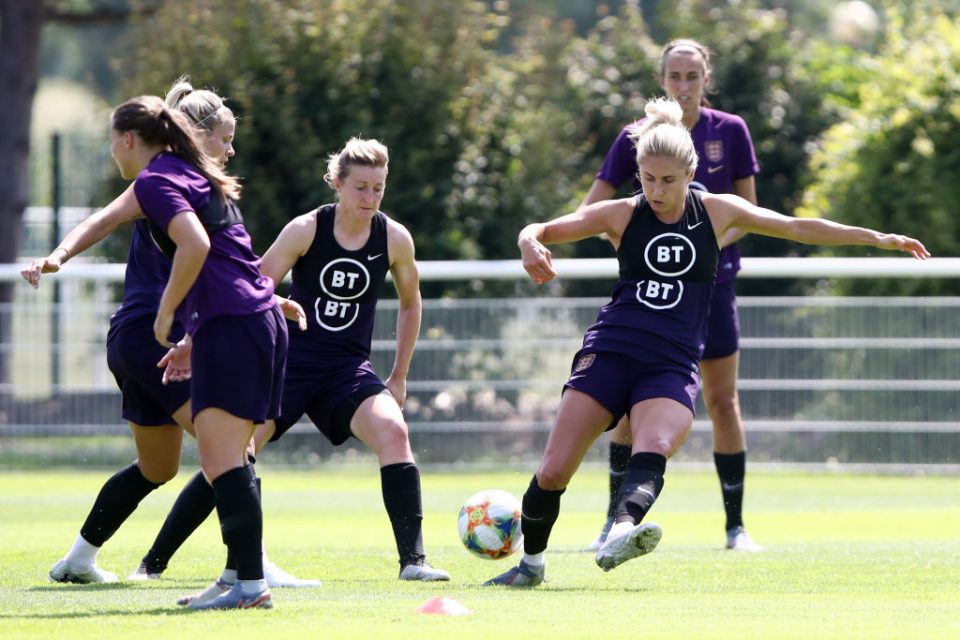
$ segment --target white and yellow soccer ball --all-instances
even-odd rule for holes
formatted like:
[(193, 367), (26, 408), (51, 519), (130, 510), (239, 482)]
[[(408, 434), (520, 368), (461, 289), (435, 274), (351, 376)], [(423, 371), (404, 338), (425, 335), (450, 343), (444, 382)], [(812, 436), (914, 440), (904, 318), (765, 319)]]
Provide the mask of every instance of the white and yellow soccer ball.
[(479, 557), (489, 559), (500, 559), (508, 557), (521, 546), (523, 538), (521, 528), (521, 503), (516, 497), (505, 491), (495, 489), (482, 491), (470, 497), (459, 511), (458, 528), (461, 540), (468, 551)]

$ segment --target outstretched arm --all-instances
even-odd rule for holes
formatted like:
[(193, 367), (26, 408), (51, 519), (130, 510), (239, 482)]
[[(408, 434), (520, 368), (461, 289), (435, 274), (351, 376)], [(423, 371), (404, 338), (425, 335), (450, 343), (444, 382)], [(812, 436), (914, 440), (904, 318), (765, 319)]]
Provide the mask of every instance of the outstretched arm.
[(733, 229), (748, 233), (753, 233), (797, 241), (805, 244), (828, 245), (852, 245), (873, 246), (881, 249), (906, 252), (919, 259), (925, 259), (931, 255), (920, 241), (904, 235), (885, 233), (866, 228), (845, 225), (825, 219), (789, 217), (768, 209), (759, 207), (739, 197), (723, 194), (705, 195), (704, 201), (715, 227), (725, 234)]
[(543, 284), (550, 281), (557, 275), (552, 266), (552, 255), (545, 245), (572, 242), (604, 233), (616, 248), (637, 202), (632, 198), (615, 200), (605, 200), (578, 209), (574, 212), (544, 223), (534, 223), (527, 226), (519, 233), (518, 242), (524, 268), (532, 280), (537, 284)]
[(399, 309), (396, 328), (396, 352), (393, 368), (385, 384), (401, 408), (405, 405), (406, 383), (413, 354), (420, 330), (422, 314), (422, 301), (419, 285), (419, 273), (415, 258), (414, 242), (408, 231), (398, 223), (390, 220), (388, 230), (388, 244), (391, 263), (390, 269), (399, 298)]
[(55, 273), (72, 257), (86, 250), (109, 235), (121, 225), (143, 216), (142, 215), (131, 184), (124, 192), (105, 207), (93, 213), (71, 230), (48, 257), (32, 261), (30, 265), (21, 270), (21, 276), (36, 289), (39, 285), (41, 275), (45, 273)]
[[(755, 176), (749, 176), (749, 177), (733, 181), (733, 189), (732, 193), (746, 200), (755, 205), (758, 203), (756, 193)], [(725, 247), (736, 242), (745, 235), (744, 231), (735, 228), (732, 229), (720, 239), (719, 246)]]

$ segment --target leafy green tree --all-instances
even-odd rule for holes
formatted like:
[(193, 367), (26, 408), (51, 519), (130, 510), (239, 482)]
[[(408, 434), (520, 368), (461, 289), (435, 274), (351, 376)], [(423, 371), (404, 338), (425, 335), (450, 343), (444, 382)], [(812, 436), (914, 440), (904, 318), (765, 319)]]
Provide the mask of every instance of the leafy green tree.
[(388, 0), (293, 0), (237, 3), (226, 0), (170, 0), (152, 19), (142, 22), (134, 37), (134, 54), (125, 59), (126, 93), (161, 92), (181, 73), (189, 73), (195, 86), (216, 87), (239, 116), (236, 156), (230, 170), (246, 179), (243, 209), (257, 249), (264, 250), (289, 219), (334, 198), (323, 179), (327, 157), (353, 135), (378, 138), (390, 147), (391, 161), (385, 209), (414, 232), (420, 258), (441, 259), (469, 255), (469, 244), (450, 231), (448, 203), (456, 164), (467, 142), (462, 136), (469, 112), (455, 108), (469, 88), (485, 75), (503, 21), (501, 15), (487, 12), (482, 3), (426, 0), (399, 3)]
[[(845, 119), (828, 130), (810, 162), (815, 178), (805, 193), (798, 215), (825, 215), (846, 223), (905, 233), (921, 238), (935, 255), (956, 255), (960, 249), (960, 222), (955, 210), (960, 197), (960, 183), (956, 179), (956, 170), (960, 163), (960, 108), (956, 99), (960, 83), (960, 18), (932, 5), (908, 15), (893, 10), (888, 13), (884, 44), (870, 64), (870, 80), (861, 84)], [(888, 281), (842, 282), (837, 291), (865, 294), (956, 294), (960, 289), (954, 280), (924, 279)], [(838, 250), (834, 253), (864, 255), (864, 250)]]

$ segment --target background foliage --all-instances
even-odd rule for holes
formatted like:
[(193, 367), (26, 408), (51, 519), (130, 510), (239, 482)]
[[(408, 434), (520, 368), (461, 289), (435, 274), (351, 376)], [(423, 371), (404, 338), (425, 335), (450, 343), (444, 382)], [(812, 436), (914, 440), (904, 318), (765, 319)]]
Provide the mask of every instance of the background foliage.
[[(859, 83), (842, 120), (826, 131), (810, 162), (813, 176), (798, 215), (814, 215), (829, 210), (834, 217), (850, 224), (908, 230), (922, 237), (936, 255), (956, 255), (960, 249), (960, 224), (957, 218), (957, 204), (960, 193), (957, 171), (960, 161), (960, 19), (937, 6), (921, 6), (908, 13), (893, 10), (889, 15), (881, 57), (870, 60), (866, 81)], [(841, 290), (863, 293), (915, 292), (920, 284), (925, 293), (956, 294), (956, 284), (947, 280), (920, 283), (846, 282)]]
[[(506, 1), (273, 0), (237, 3), (226, 0), (137, 0), (151, 8), (106, 42), (113, 65), (112, 104), (137, 93), (163, 93), (176, 76), (189, 72), (195, 85), (219, 90), (241, 118), (232, 171), (246, 179), (244, 209), (257, 249), (263, 251), (288, 219), (334, 197), (322, 180), (326, 157), (353, 134), (380, 138), (391, 148), (392, 161), (385, 209), (414, 232), (420, 259), (514, 258), (516, 231), (527, 222), (569, 212), (581, 199), (619, 129), (641, 115), (645, 100), (659, 92), (655, 72), (660, 48), (673, 37), (696, 37), (713, 50), (713, 105), (743, 116), (751, 128), (762, 169), (757, 179), (759, 201), (770, 208), (909, 233), (925, 239), (937, 255), (957, 255), (957, 232), (950, 208), (960, 195), (960, 182), (951, 179), (957, 165), (958, 2), (876, 1), (872, 25), (849, 3), (792, 0)], [(951, 293), (956, 283), (911, 281), (846, 284), (844, 292)], [(750, 236), (741, 243), (745, 256), (806, 254), (813, 248)], [(425, 286), (426, 295), (500, 294), (505, 286), (531, 291), (525, 284), (476, 283), (449, 290)], [(610, 246), (598, 239), (556, 249), (563, 256), (610, 256)], [(45, 60), (78, 75), (76, 58), (47, 45)], [(784, 292), (783, 282), (740, 281), (741, 294)], [(603, 294), (609, 283), (560, 284), (570, 294)], [(92, 88), (111, 85), (100, 70), (86, 72)], [(797, 283), (786, 289), (797, 291), (810, 285)]]

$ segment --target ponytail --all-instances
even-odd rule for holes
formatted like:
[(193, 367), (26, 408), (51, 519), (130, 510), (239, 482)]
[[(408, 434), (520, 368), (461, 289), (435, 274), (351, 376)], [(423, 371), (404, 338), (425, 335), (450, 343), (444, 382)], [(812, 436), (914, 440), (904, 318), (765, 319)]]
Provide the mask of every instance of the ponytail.
[(168, 147), (185, 161), (194, 166), (211, 184), (222, 202), (240, 199), (241, 187), (238, 179), (228, 174), (201, 151), (193, 136), (194, 126), (186, 115), (177, 110), (169, 108), (158, 96), (140, 96), (131, 99), (117, 107), (112, 114), (111, 123), (112, 128), (121, 133), (128, 131), (136, 132), (146, 144)]

